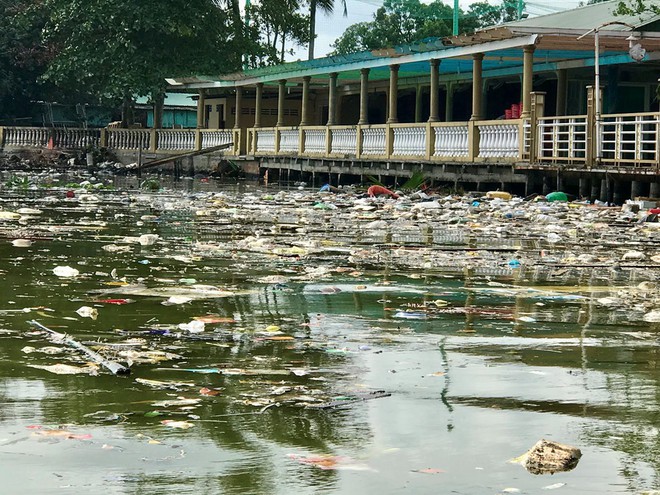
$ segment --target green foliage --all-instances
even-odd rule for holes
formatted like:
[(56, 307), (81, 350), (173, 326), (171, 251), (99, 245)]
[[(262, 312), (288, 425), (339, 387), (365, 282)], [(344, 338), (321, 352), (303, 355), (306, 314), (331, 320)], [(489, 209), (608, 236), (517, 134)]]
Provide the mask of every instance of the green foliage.
[[(615, 15), (640, 15), (646, 13), (660, 14), (660, 5), (658, 5), (657, 0), (620, 0), (614, 12)], [(611, 0), (588, 0), (585, 5), (591, 5), (605, 2)], [(584, 3), (580, 4), (584, 6)]]
[[(254, 31), (249, 36), (259, 41), (255, 44), (251, 54), (251, 65), (255, 66), (282, 63), (286, 54), (293, 55), (293, 46), (301, 46), (309, 42), (309, 16), (301, 12), (301, 6), (298, 0), (263, 0), (258, 4), (252, 6), (250, 12), (254, 22), (253, 27)], [(288, 49), (287, 42), (293, 43)]]
[(30, 11), (36, 0), (0, 0), (0, 121), (10, 116), (26, 117), (30, 115), (29, 102), (45, 98), (51, 88), (38, 81), (52, 55), (48, 48), (40, 43), (40, 33), (45, 20), (44, 16), (27, 19), (26, 12)]
[[(240, 41), (232, 30), (231, 15), (212, 0), (198, 0), (191, 2), (184, 0), (142, 0), (138, 2), (127, 0), (45, 0), (34, 9), (48, 14), (43, 32), (45, 42), (53, 48), (54, 56), (44, 76), (64, 89), (83, 87), (92, 94), (112, 100), (128, 94), (153, 95), (165, 89), (165, 77), (187, 76), (197, 73), (215, 73), (240, 67), (240, 52), (234, 49)], [(223, 53), (230, 56), (209, 56)]]
[(27, 190), (32, 184), (29, 178), (24, 176), (18, 177), (20, 176), (11, 176), (5, 183), (5, 187), (9, 189)]
[(407, 191), (412, 191), (416, 190), (422, 186), (426, 181), (426, 177), (422, 171), (415, 171), (412, 175), (401, 187), (402, 190)]
[(147, 179), (140, 184), (140, 189), (155, 192), (160, 190), (161, 186), (160, 181), (157, 179)]
[(647, 13), (660, 14), (660, 6), (657, 1), (651, 0), (623, 0), (618, 3), (616, 11), (615, 10), (616, 15), (638, 15)]
[[(418, 42), (430, 37), (442, 37), (451, 35), (453, 30), (453, 8), (447, 5), (441, 0), (435, 0), (428, 4), (415, 0), (386, 0), (374, 15), (374, 21), (352, 24), (333, 45), (334, 50), (333, 54), (344, 54), (377, 49)], [(470, 32), (493, 25), (517, 19), (517, 2), (506, 1), (500, 5), (491, 5), (485, 1), (472, 4), (466, 13), (462, 11), (459, 13), (461, 32)]]
[(415, 42), (430, 37), (451, 35), (452, 9), (439, 0), (435, 0), (429, 4), (424, 4), (417, 0), (385, 0), (384, 5), (375, 12), (373, 21), (360, 23), (350, 26), (341, 37), (337, 39), (333, 45), (334, 50), (333, 54), (343, 54), (367, 50), (371, 50)]

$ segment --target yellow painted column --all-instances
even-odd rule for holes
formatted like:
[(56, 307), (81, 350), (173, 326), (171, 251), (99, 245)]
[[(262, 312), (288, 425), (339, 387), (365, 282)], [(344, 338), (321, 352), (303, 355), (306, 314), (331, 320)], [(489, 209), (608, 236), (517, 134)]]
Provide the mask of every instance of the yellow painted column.
[(264, 83), (257, 83), (256, 87), (255, 102), (255, 109), (254, 128), (258, 128), (261, 127), (262, 100), (263, 93), (263, 89)]
[(327, 126), (336, 125), (337, 105), (337, 82), (338, 74), (337, 72), (329, 74), (329, 85), (328, 108), (328, 117)]
[(421, 122), (422, 116), (422, 86), (418, 84), (415, 91), (415, 123)]
[(446, 87), (446, 97), (445, 118), (445, 122), (449, 122), (453, 121), (453, 85), (451, 82), (447, 82)]
[(566, 107), (568, 86), (567, 69), (557, 69), (557, 82), (556, 105), (555, 116), (562, 116), (566, 115)]
[(470, 120), (482, 120), (482, 102), (483, 80), (482, 61), (483, 63), (484, 53), (473, 54), (473, 79), (472, 102), (472, 115)]
[(197, 128), (205, 128), (205, 90), (200, 88), (197, 103)]
[(241, 117), (242, 111), (241, 113), (242, 103), (242, 88), (236, 88), (235, 101), (235, 116), (234, 129), (241, 129)]
[(430, 105), (429, 122), (439, 122), (439, 104), (438, 100), (439, 84), (439, 71), (440, 61), (436, 59), (432, 59), (429, 61), (430, 67)]
[(521, 114), (521, 119), (529, 118), (531, 109), (531, 94), (533, 90), (533, 56), (535, 49), (535, 45), (528, 45), (523, 48), (523, 72), (522, 95), (523, 106)]
[(360, 69), (360, 115), (358, 125), (368, 125), (368, 78), (370, 69), (366, 68)]
[(283, 79), (278, 81), (278, 102), (277, 121), (276, 126), (280, 127), (284, 125), (284, 106), (286, 85), (286, 81), (287, 80)]
[(399, 64), (394, 64), (390, 66), (389, 95), (389, 102), (388, 106), (389, 110), (389, 116), (386, 122), (392, 124), (394, 123), (398, 123), (398, 80)]
[(301, 120), (300, 125), (301, 127), (309, 125), (309, 89), (311, 78), (310, 76), (304, 76), (303, 79), (302, 93), (301, 112)]

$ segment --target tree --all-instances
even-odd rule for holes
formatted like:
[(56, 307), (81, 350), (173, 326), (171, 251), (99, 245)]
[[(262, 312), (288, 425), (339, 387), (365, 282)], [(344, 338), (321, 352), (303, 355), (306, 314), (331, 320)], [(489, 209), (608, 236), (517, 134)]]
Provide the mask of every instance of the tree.
[(45, 99), (47, 94), (52, 88), (40, 82), (40, 78), (52, 56), (51, 50), (40, 42), (40, 33), (45, 21), (44, 17), (29, 18), (25, 15), (33, 6), (36, 0), (0, 0), (0, 117), (26, 117), (30, 115), (30, 102)]
[[(327, 15), (331, 14), (334, 9), (334, 0), (309, 0), (310, 4), (309, 29), (308, 61), (314, 59), (315, 40), (316, 34), (316, 18), (317, 8)], [(340, 0), (343, 8), (343, 15), (347, 17), (347, 5), (346, 0)]]
[[(440, 0), (435, 0), (429, 4), (422, 3), (418, 0), (386, 0), (374, 15), (374, 20), (351, 25), (333, 44), (333, 54), (344, 54), (377, 49), (418, 42), (427, 38), (450, 36), (453, 30), (453, 9)], [(490, 26), (517, 19), (517, 2), (515, 2), (516, 8), (512, 9), (512, 5), (509, 1), (499, 5), (491, 5), (485, 1), (471, 4), (467, 12), (459, 12), (461, 32), (470, 32)]]
[(373, 21), (360, 23), (350, 26), (341, 37), (337, 39), (333, 45), (333, 54), (344, 54), (360, 51), (377, 49), (415, 42), (429, 37), (446, 36), (451, 34), (452, 30), (451, 26), (453, 10), (440, 0), (435, 0), (429, 4), (424, 4), (417, 0), (385, 0), (384, 5), (375, 12)]
[(660, 14), (660, 5), (658, 5), (657, 1), (651, 0), (628, 0), (624, 1), (620, 1), (617, 7), (616, 12), (617, 15), (638, 15), (646, 13)]
[(36, 5), (39, 11), (48, 13), (44, 31), (44, 41), (54, 53), (44, 77), (64, 90), (82, 88), (101, 98), (114, 101), (120, 98), (128, 99), (135, 95), (151, 95), (154, 99), (163, 95), (166, 86), (165, 77), (186, 76), (203, 73), (217, 73), (237, 70), (241, 63), (241, 38), (232, 15), (214, 0), (198, 0), (191, 2), (184, 0), (142, 0), (138, 2), (130, 0), (44, 0)]
[(309, 17), (300, 12), (300, 5), (298, 0), (262, 0), (259, 4), (252, 7), (250, 12), (254, 18), (257, 31), (253, 33), (248, 33), (248, 36), (255, 40), (258, 47), (252, 50), (251, 66), (274, 64), (283, 62), (286, 54), (293, 55), (293, 48), (286, 49), (287, 40), (295, 45), (305, 45), (309, 40)]

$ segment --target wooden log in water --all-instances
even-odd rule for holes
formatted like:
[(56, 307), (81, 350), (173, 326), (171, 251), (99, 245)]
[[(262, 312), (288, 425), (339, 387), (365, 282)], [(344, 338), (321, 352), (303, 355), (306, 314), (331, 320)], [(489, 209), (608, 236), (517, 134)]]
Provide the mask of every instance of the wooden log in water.
[(63, 343), (82, 352), (96, 363), (101, 365), (116, 375), (126, 375), (130, 374), (130, 369), (118, 363), (106, 359), (98, 353), (75, 340), (67, 335), (55, 331), (34, 320), (31, 320), (27, 322), (38, 329), (48, 332), (52, 336)]

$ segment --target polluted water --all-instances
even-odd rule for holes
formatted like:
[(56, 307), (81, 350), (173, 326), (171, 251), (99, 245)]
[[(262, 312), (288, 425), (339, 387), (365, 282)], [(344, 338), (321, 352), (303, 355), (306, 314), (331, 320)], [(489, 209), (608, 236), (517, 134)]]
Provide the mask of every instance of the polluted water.
[(649, 200), (613, 207), (563, 196), (518, 198), (500, 192), (455, 194), (430, 189), (369, 196), (366, 187), (311, 189), (215, 184), (197, 179), (169, 187), (124, 187), (109, 177), (54, 177), (44, 173), (26, 177), (0, 190), (0, 253), (3, 282), (0, 306), (1, 374), (0, 454), (4, 493), (147, 493), (151, 494), (428, 493), (658, 493), (660, 457), (656, 416), (660, 386), (656, 367), (660, 308), (658, 289), (660, 232)]

